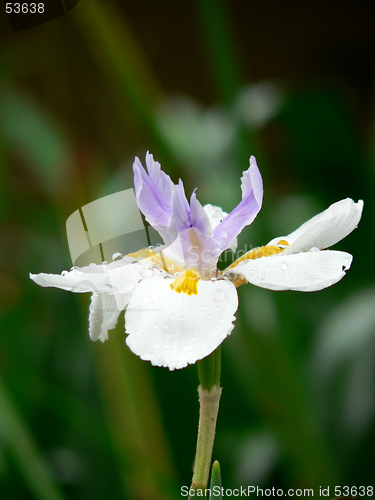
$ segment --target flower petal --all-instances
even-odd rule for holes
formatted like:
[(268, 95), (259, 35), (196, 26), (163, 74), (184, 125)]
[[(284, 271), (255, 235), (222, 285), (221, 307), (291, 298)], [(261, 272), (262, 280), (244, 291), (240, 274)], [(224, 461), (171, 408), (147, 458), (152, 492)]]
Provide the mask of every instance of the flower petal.
[(232, 270), (245, 278), (248, 282), (260, 287), (275, 290), (317, 291), (333, 285), (345, 276), (345, 271), (350, 268), (352, 260), (352, 255), (344, 252), (325, 250), (327, 251), (314, 251), (301, 253), (290, 255), (284, 255), (284, 252), (273, 256), (250, 260), (243, 261)]
[(91, 299), (89, 319), (89, 331), (91, 340), (96, 341), (99, 339), (103, 342), (108, 339), (108, 330), (115, 328), (120, 312), (116, 304), (115, 296), (107, 294), (94, 293)]
[(125, 298), (120, 296), (127, 294), (132, 290), (137, 282), (143, 279), (159, 274), (158, 272), (138, 262), (134, 263), (134, 259), (125, 257), (120, 261), (115, 262), (105, 265), (97, 265), (93, 263), (88, 266), (80, 268), (74, 268), (69, 272), (65, 271), (61, 274), (30, 274), (30, 278), (39, 285), (45, 287), (54, 287), (69, 291), (80, 293), (91, 292), (118, 294), (121, 304)]
[(133, 166), (134, 174), (134, 181), (137, 204), (139, 208), (145, 216), (148, 222), (153, 226), (167, 226), (171, 215), (171, 200), (174, 187), (173, 183), (168, 175), (161, 171), (160, 164), (153, 160), (153, 156), (147, 153), (146, 158), (146, 162), (149, 172), (148, 176), (138, 158), (136, 158)]
[[(83, 268), (73, 269), (69, 272), (66, 271), (61, 274), (48, 274), (44, 273), (36, 274), (30, 274), (30, 277), (34, 282), (43, 287), (54, 287), (69, 291), (80, 293), (90, 292), (111, 293), (112, 289), (108, 276), (104, 271), (104, 266), (98, 266), (94, 264), (90, 264), (87, 268), (91, 268), (93, 272), (83, 272)], [(97, 269), (102, 268), (101, 272)]]
[(200, 202), (197, 199), (194, 191), (190, 200), (190, 220), (192, 228), (198, 229), (200, 233), (206, 236), (211, 238), (213, 235), (213, 229), (211, 224), (210, 219), (206, 211), (202, 206)]
[(180, 178), (179, 184), (174, 186), (174, 189), (172, 195), (171, 210), (171, 214), (170, 218), (168, 222), (168, 226), (175, 228), (180, 233), (187, 229), (191, 227), (190, 220), (190, 210), (188, 202), (185, 193), (183, 183)]
[(222, 250), (227, 249), (233, 240), (242, 230), (246, 226), (252, 223), (261, 208), (263, 196), (263, 185), (262, 178), (260, 173), (254, 156), (251, 156), (249, 169), (243, 173), (241, 186), (243, 198), (239, 204), (223, 221), (214, 231), (214, 237), (220, 244)]
[(152, 278), (141, 283), (133, 295), (125, 315), (127, 337), (126, 342), (130, 349), (144, 360), (149, 360), (154, 365), (167, 367), (171, 370), (182, 368), (199, 360), (210, 354), (231, 332), (233, 328), (234, 315), (238, 306), (238, 298), (234, 285), (226, 280), (198, 282), (198, 295), (189, 295), (182, 293), (177, 293), (169, 287), (174, 280), (168, 279)]
[[(208, 204), (203, 207), (203, 208), (207, 214), (213, 231), (229, 214), (224, 211), (220, 207)], [(228, 247), (228, 248), (234, 252), (236, 251), (238, 245), (237, 238), (234, 238)]]
[(337, 243), (353, 231), (357, 226), (361, 218), (363, 206), (363, 201), (359, 200), (356, 204), (352, 199), (348, 198), (333, 204), (327, 209), (306, 222), (296, 230), (287, 236), (274, 238), (268, 245), (275, 245), (281, 240), (285, 240), (289, 243), (289, 247), (285, 253), (296, 253), (309, 250), (314, 247), (321, 249), (327, 248)]

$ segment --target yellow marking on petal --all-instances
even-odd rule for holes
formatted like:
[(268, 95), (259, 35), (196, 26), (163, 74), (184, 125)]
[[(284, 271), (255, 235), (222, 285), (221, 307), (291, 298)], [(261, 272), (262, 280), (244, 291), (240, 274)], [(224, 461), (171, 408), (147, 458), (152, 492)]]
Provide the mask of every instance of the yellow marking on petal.
[(252, 249), (248, 252), (239, 258), (226, 269), (227, 270), (231, 269), (238, 265), (239, 263), (244, 261), (250, 259), (254, 260), (259, 258), (271, 256), (280, 253), (285, 249), (278, 246), (270, 246), (264, 246)]
[(197, 270), (193, 269), (189, 269), (181, 274), (174, 282), (170, 285), (171, 289), (178, 293), (182, 292), (188, 295), (198, 295), (198, 290), (197, 285), (200, 278), (201, 278), (200, 274)]
[[(269, 246), (264, 246), (252, 249), (248, 252), (239, 258), (226, 269), (225, 272), (236, 267), (239, 263), (250, 259), (254, 260), (260, 258), (275, 255), (285, 250), (286, 249), (278, 246), (271, 245)], [(233, 280), (231, 280), (233, 284), (238, 287), (248, 282), (247, 280), (240, 275), (239, 275)], [(277, 245), (288, 245), (287, 241), (281, 240)]]
[(191, 245), (194, 250), (198, 250), (200, 252), (202, 249), (202, 244), (195, 230), (194, 229), (190, 229), (189, 234), (189, 240)]
[(184, 269), (171, 259), (165, 256), (165, 254), (161, 251), (156, 252), (153, 250), (148, 248), (144, 248), (137, 252), (126, 255), (128, 257), (132, 257), (138, 260), (144, 259), (148, 259), (151, 265), (153, 264), (158, 266), (160, 269), (164, 269), (167, 273), (173, 274), (177, 272), (182, 272)]

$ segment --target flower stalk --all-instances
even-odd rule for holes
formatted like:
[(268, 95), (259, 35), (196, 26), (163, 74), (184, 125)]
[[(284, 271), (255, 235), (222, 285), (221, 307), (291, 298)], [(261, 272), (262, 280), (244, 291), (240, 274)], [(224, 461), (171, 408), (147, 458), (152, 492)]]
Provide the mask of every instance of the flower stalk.
[(192, 490), (200, 490), (204, 491), (207, 487), (212, 455), (219, 405), (222, 389), (220, 385), (221, 361), (220, 345), (212, 354), (197, 363), (200, 382), (198, 389), (200, 408), (197, 444), (193, 477), (191, 487)]

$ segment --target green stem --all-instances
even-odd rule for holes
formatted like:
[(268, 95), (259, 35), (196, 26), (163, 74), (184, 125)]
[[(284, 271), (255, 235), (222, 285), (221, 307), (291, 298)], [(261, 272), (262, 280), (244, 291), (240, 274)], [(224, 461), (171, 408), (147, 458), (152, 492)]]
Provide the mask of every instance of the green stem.
[(193, 477), (191, 487), (192, 490), (200, 490), (204, 491), (207, 487), (214, 441), (219, 404), (222, 391), (220, 384), (221, 360), (220, 346), (208, 357), (198, 362), (198, 373), (201, 384), (198, 388), (200, 408), (197, 444)]

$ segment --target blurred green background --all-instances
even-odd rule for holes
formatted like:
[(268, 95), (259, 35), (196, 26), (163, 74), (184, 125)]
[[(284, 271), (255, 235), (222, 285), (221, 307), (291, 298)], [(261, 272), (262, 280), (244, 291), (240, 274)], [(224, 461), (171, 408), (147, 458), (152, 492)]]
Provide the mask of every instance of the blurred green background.
[(256, 155), (265, 185), (264, 207), (253, 225), (242, 232), (238, 248), (262, 245), (275, 236), (288, 234), (304, 221), (342, 198), (365, 199), (364, 215), (358, 229), (335, 247), (354, 254), (353, 266), (343, 281), (329, 289), (312, 294), (267, 291), (247, 285), (239, 289), (240, 304), (235, 329), (223, 345), (222, 398), (213, 457), (221, 462), (225, 488), (253, 485), (265, 488), (315, 488), (331, 486), (330, 499), (335, 485), (374, 486), (375, 404), (375, 285), (372, 256), (374, 249), (375, 102), (374, 98), (375, 12), (374, 2), (232, 2), (220, 0), (198, 0), (191, 2), (134, 2), (83, 0), (68, 14), (35, 28), (12, 34), (6, 16), (1, 12), (0, 93), (0, 499), (180, 499), (180, 487), (190, 485), (198, 422), (197, 373), (195, 365), (174, 373), (139, 360), (125, 347), (123, 315), (105, 345), (90, 342), (87, 323), (89, 296), (38, 287), (28, 279), (28, 272), (59, 272), (72, 266), (65, 233), (65, 219), (81, 206), (107, 194), (132, 187), (132, 161), (137, 154), (142, 160), (149, 149), (176, 183), (182, 177), (188, 196), (197, 187), (200, 202), (217, 204), (229, 213), (240, 200), (240, 178), (251, 154)]

